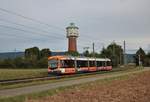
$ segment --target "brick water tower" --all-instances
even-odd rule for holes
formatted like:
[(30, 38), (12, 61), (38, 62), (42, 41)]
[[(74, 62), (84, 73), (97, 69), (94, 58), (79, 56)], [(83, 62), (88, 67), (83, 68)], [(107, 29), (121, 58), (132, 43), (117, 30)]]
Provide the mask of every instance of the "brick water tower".
[(80, 29), (76, 26), (75, 25), (74, 23), (69, 23), (71, 24), (67, 27), (66, 27), (68, 42), (68, 51), (71, 52), (76, 52), (77, 50), (77, 39), (79, 35), (78, 29)]

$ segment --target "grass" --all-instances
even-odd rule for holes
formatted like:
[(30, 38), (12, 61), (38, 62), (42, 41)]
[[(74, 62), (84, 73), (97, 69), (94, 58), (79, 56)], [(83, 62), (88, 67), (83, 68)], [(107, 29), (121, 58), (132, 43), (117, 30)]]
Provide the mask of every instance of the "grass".
[(70, 80), (78, 79), (90, 77), (100, 75), (98, 74), (105, 75), (109, 74), (110, 76), (110, 74), (119, 73), (130, 71), (133, 70), (131, 71), (139, 70), (139, 68), (125, 68), (119, 69), (121, 68), (117, 68), (111, 71), (105, 71), (97, 72), (93, 75), (76, 75), (76, 77), (62, 78), (58, 80), (45, 80), (35, 81), (23, 83), (8, 84), (0, 84), (0, 90), (7, 89), (17, 88), (22, 87), (36, 85), (44, 84), (57, 82)]
[(130, 78), (130, 76), (134, 75), (132, 74), (128, 75), (125, 75), (117, 77), (114, 77), (102, 79), (92, 82), (92, 83), (90, 82), (77, 85), (68, 86), (66, 87), (62, 87), (54, 89), (52, 89), (50, 90), (37, 93), (33, 93), (25, 95), (15, 96), (17, 97), (4, 98), (0, 98), (0, 102), (24, 102), (28, 100), (29, 99), (39, 99), (43, 97), (50, 96), (58, 93), (61, 92), (65, 91), (69, 89), (69, 90), (78, 89), (86, 89), (90, 87), (92, 87), (93, 84), (104, 84), (109, 85), (107, 84), (115, 80), (125, 80), (129, 78)]
[(4, 80), (15, 79), (21, 78), (19, 79), (23, 78), (38, 77), (46, 76), (47, 74), (47, 68), (43, 68), (45, 69), (0, 69), (0, 80)]
[[(58, 89), (53, 89), (46, 91), (35, 93), (33, 93), (25, 95), (18, 96), (7, 98), (2, 98), (1, 96), (0, 101), (1, 102), (24, 102), (28, 99), (40, 99), (40, 98), (56, 94), (63, 91), (70, 89), (81, 88), (85, 88), (85, 89), (90, 87), (91, 85), (96, 84), (106, 84), (114, 80), (122, 80), (127, 79), (134, 74), (129, 74), (131, 75), (125, 75), (117, 77), (115, 77), (107, 78), (95, 81), (91, 83), (91, 82), (86, 83), (77, 85), (70, 86), (57, 88)], [(139, 68), (136, 69), (128, 70), (122, 72), (121, 73), (134, 71), (137, 70), (139, 70)], [(63, 79), (57, 80), (58, 81), (71, 80), (76, 78), (66, 78), (68, 79)], [(110, 74), (108, 75), (113, 74), (120, 73), (120, 72), (115, 72), (113, 73), (106, 73), (103, 75), (108, 74)], [(56, 80), (55, 81), (51, 81), (51, 82), (55, 82), (57, 81)], [(88, 76), (82, 76), (85, 77), (90, 77)]]
[[(94, 75), (85, 75), (87, 76), (83, 75), (77, 75), (76, 77), (62, 78), (58, 80), (45, 80), (35, 81), (23, 83), (8, 84), (0, 84), (0, 90), (5, 89), (9, 89), (22, 87), (35, 85), (39, 84), (37, 85), (44, 84), (51, 83), (63, 81), (72, 80), (80, 78), (83, 78), (92, 76)], [(100, 72), (96, 74), (101, 74), (105, 73), (106, 74), (105, 72), (107, 71), (103, 72)]]

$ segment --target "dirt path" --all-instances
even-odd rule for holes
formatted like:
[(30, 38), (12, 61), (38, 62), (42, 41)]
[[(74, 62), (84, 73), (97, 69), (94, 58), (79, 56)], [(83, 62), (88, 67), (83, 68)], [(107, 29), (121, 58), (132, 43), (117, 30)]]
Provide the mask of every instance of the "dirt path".
[(103, 76), (101, 75), (94, 77), (85, 78), (81, 79), (70, 80), (66, 81), (53, 83), (41, 85), (31, 86), (20, 88), (13, 89), (1, 90), (0, 93), (0, 97), (10, 97), (24, 94), (28, 94), (30, 93), (44, 91), (55, 88), (66, 86), (70, 86), (72, 85), (84, 83), (97, 80), (106, 78), (115, 77), (119, 76), (126, 75), (134, 73), (138, 73), (138, 72), (150, 70), (150, 68), (144, 68), (144, 69), (132, 72), (119, 73), (115, 74), (108, 75), (108, 74)]

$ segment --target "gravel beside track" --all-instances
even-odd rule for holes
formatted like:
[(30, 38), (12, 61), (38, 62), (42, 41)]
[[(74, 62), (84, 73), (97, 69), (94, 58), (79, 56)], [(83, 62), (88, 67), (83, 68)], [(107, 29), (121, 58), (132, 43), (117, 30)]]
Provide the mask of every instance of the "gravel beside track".
[(94, 76), (93, 78), (93, 76), (86, 78), (79, 79), (69, 80), (61, 82), (49, 83), (50, 84), (37, 85), (25, 87), (13, 89), (0, 90), (0, 97), (11, 97), (19, 95), (27, 94), (37, 92), (45, 91), (47, 90), (56, 88), (65, 86), (69, 86), (83, 83), (94, 81), (101, 79), (103, 79), (108, 78), (121, 76), (131, 74), (140, 72), (150, 70), (150, 68), (145, 68), (140, 70), (129, 72), (119, 73), (115, 74), (105, 75), (97, 75), (96, 77)]

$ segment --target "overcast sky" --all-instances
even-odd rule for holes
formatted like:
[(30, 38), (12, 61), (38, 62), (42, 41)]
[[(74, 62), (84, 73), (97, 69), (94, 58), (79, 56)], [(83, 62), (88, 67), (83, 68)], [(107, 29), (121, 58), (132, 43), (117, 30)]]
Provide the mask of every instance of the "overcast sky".
[[(49, 48), (53, 51), (64, 51), (68, 50), (67, 45), (66, 31), (65, 28), (70, 24), (68, 23), (74, 22), (79, 28), (80, 36), (78, 39), (78, 49), (81, 53), (83, 51), (83, 47), (88, 47), (92, 48), (92, 42), (95, 42), (95, 48), (98, 53), (104, 45), (105, 47), (113, 41), (114, 41), (118, 44), (123, 45), (123, 40), (126, 40), (127, 48), (128, 52), (132, 53), (133, 52), (128, 50), (138, 49), (140, 46), (146, 50), (150, 49), (150, 0), (0, 0), (0, 16), (0, 52), (5, 52), (14, 51), (15, 48), (18, 51), (22, 51), (26, 48), (37, 46), (41, 49), (42, 48)], [(41, 21), (43, 24), (15, 15), (15, 13), (19, 14), (26, 17), (32, 18), (35, 20)], [(9, 11), (9, 13), (1, 9), (5, 9)]]

